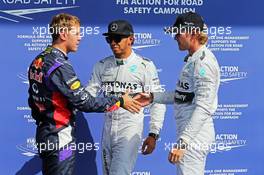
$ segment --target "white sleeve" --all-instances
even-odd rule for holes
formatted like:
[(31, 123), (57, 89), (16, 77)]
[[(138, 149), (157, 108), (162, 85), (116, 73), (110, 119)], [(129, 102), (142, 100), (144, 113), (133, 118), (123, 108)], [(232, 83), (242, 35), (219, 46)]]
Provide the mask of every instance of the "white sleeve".
[[(153, 102), (150, 106), (150, 113), (151, 117), (150, 122), (150, 131), (148, 132), (152, 133), (159, 134), (160, 131), (163, 125), (164, 117), (166, 110), (166, 106), (162, 104), (160, 104)], [(145, 79), (144, 90), (147, 91), (154, 92), (158, 92), (162, 91), (162, 88), (161, 88), (159, 79), (155, 65), (151, 62), (148, 63), (150, 64), (147, 64), (145, 75)]]
[[(195, 96), (194, 100), (195, 108), (190, 119), (187, 124), (185, 128), (185, 129), (180, 137), (181, 138), (188, 143), (193, 139), (194, 139), (197, 134), (200, 130), (203, 125), (206, 121), (212, 114), (211, 109), (213, 105), (212, 105), (216, 99), (217, 97), (217, 93), (219, 85), (219, 74), (218, 70), (215, 65), (212, 65), (201, 61), (196, 64), (195, 63), (194, 72), (194, 90)], [(211, 59), (210, 57), (208, 58), (204, 58), (207, 59)]]
[(98, 64), (97, 62), (93, 68), (93, 71), (90, 79), (86, 88), (85, 89), (94, 97), (98, 96), (101, 91), (102, 88), (101, 87), (102, 84), (101, 81), (100, 68), (102, 63), (98, 62)]
[(153, 102), (163, 104), (174, 104), (174, 103), (175, 99), (174, 101), (175, 92), (153, 92)]

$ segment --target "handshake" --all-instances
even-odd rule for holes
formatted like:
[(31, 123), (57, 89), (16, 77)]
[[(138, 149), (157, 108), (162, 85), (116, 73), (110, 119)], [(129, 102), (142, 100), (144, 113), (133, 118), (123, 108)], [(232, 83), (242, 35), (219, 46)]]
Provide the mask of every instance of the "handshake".
[(133, 113), (139, 113), (142, 107), (144, 107), (152, 103), (153, 99), (153, 94), (151, 93), (140, 93), (133, 97), (133, 98), (129, 96), (128, 92), (122, 96), (124, 102), (122, 106), (121, 107)]

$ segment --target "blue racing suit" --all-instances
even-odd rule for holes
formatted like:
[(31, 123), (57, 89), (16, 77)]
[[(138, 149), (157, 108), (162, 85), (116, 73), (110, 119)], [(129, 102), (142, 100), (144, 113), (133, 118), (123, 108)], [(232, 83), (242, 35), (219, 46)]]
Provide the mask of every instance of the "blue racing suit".
[(74, 130), (75, 126), (75, 117), (77, 110), (88, 112), (106, 112), (112, 106), (122, 99), (117, 97), (103, 98), (95, 98), (90, 95), (81, 84), (68, 60), (67, 56), (60, 50), (49, 46), (49, 47), (35, 58), (31, 64), (28, 71), (29, 87), (29, 94), (28, 103), (32, 110), (32, 116), (36, 121), (37, 126), (36, 135), (36, 142), (40, 156), (43, 161), (43, 174), (55, 174), (73, 174), (75, 151), (68, 145), (75, 144)]

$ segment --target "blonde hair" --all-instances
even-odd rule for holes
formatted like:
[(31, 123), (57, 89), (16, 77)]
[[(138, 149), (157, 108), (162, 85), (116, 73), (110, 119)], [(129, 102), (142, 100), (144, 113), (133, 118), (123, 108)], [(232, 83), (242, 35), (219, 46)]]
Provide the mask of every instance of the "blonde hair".
[(197, 27), (192, 28), (191, 31), (191, 32), (197, 40), (198, 40), (199, 44), (204, 45), (206, 45), (208, 41), (208, 36), (207, 31), (208, 29), (206, 24), (204, 24), (203, 29), (201, 29)]
[(197, 37), (200, 44), (203, 45), (207, 44), (208, 40), (208, 36), (205, 32), (201, 32), (197, 35), (199, 36)]
[(60, 13), (53, 17), (51, 21), (49, 30), (52, 36), (53, 42), (59, 38), (59, 36), (60, 32), (64, 32), (66, 30), (68, 32), (72, 29), (70, 28), (77, 24), (78, 25), (80, 25), (80, 21), (78, 17), (76, 16), (71, 15), (66, 13)]

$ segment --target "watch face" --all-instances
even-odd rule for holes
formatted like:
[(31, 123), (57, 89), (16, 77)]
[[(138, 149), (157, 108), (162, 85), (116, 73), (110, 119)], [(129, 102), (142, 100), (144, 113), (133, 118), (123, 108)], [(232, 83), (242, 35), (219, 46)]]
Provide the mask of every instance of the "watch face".
[(153, 137), (156, 141), (159, 137), (159, 135), (154, 133), (149, 133), (149, 136)]

